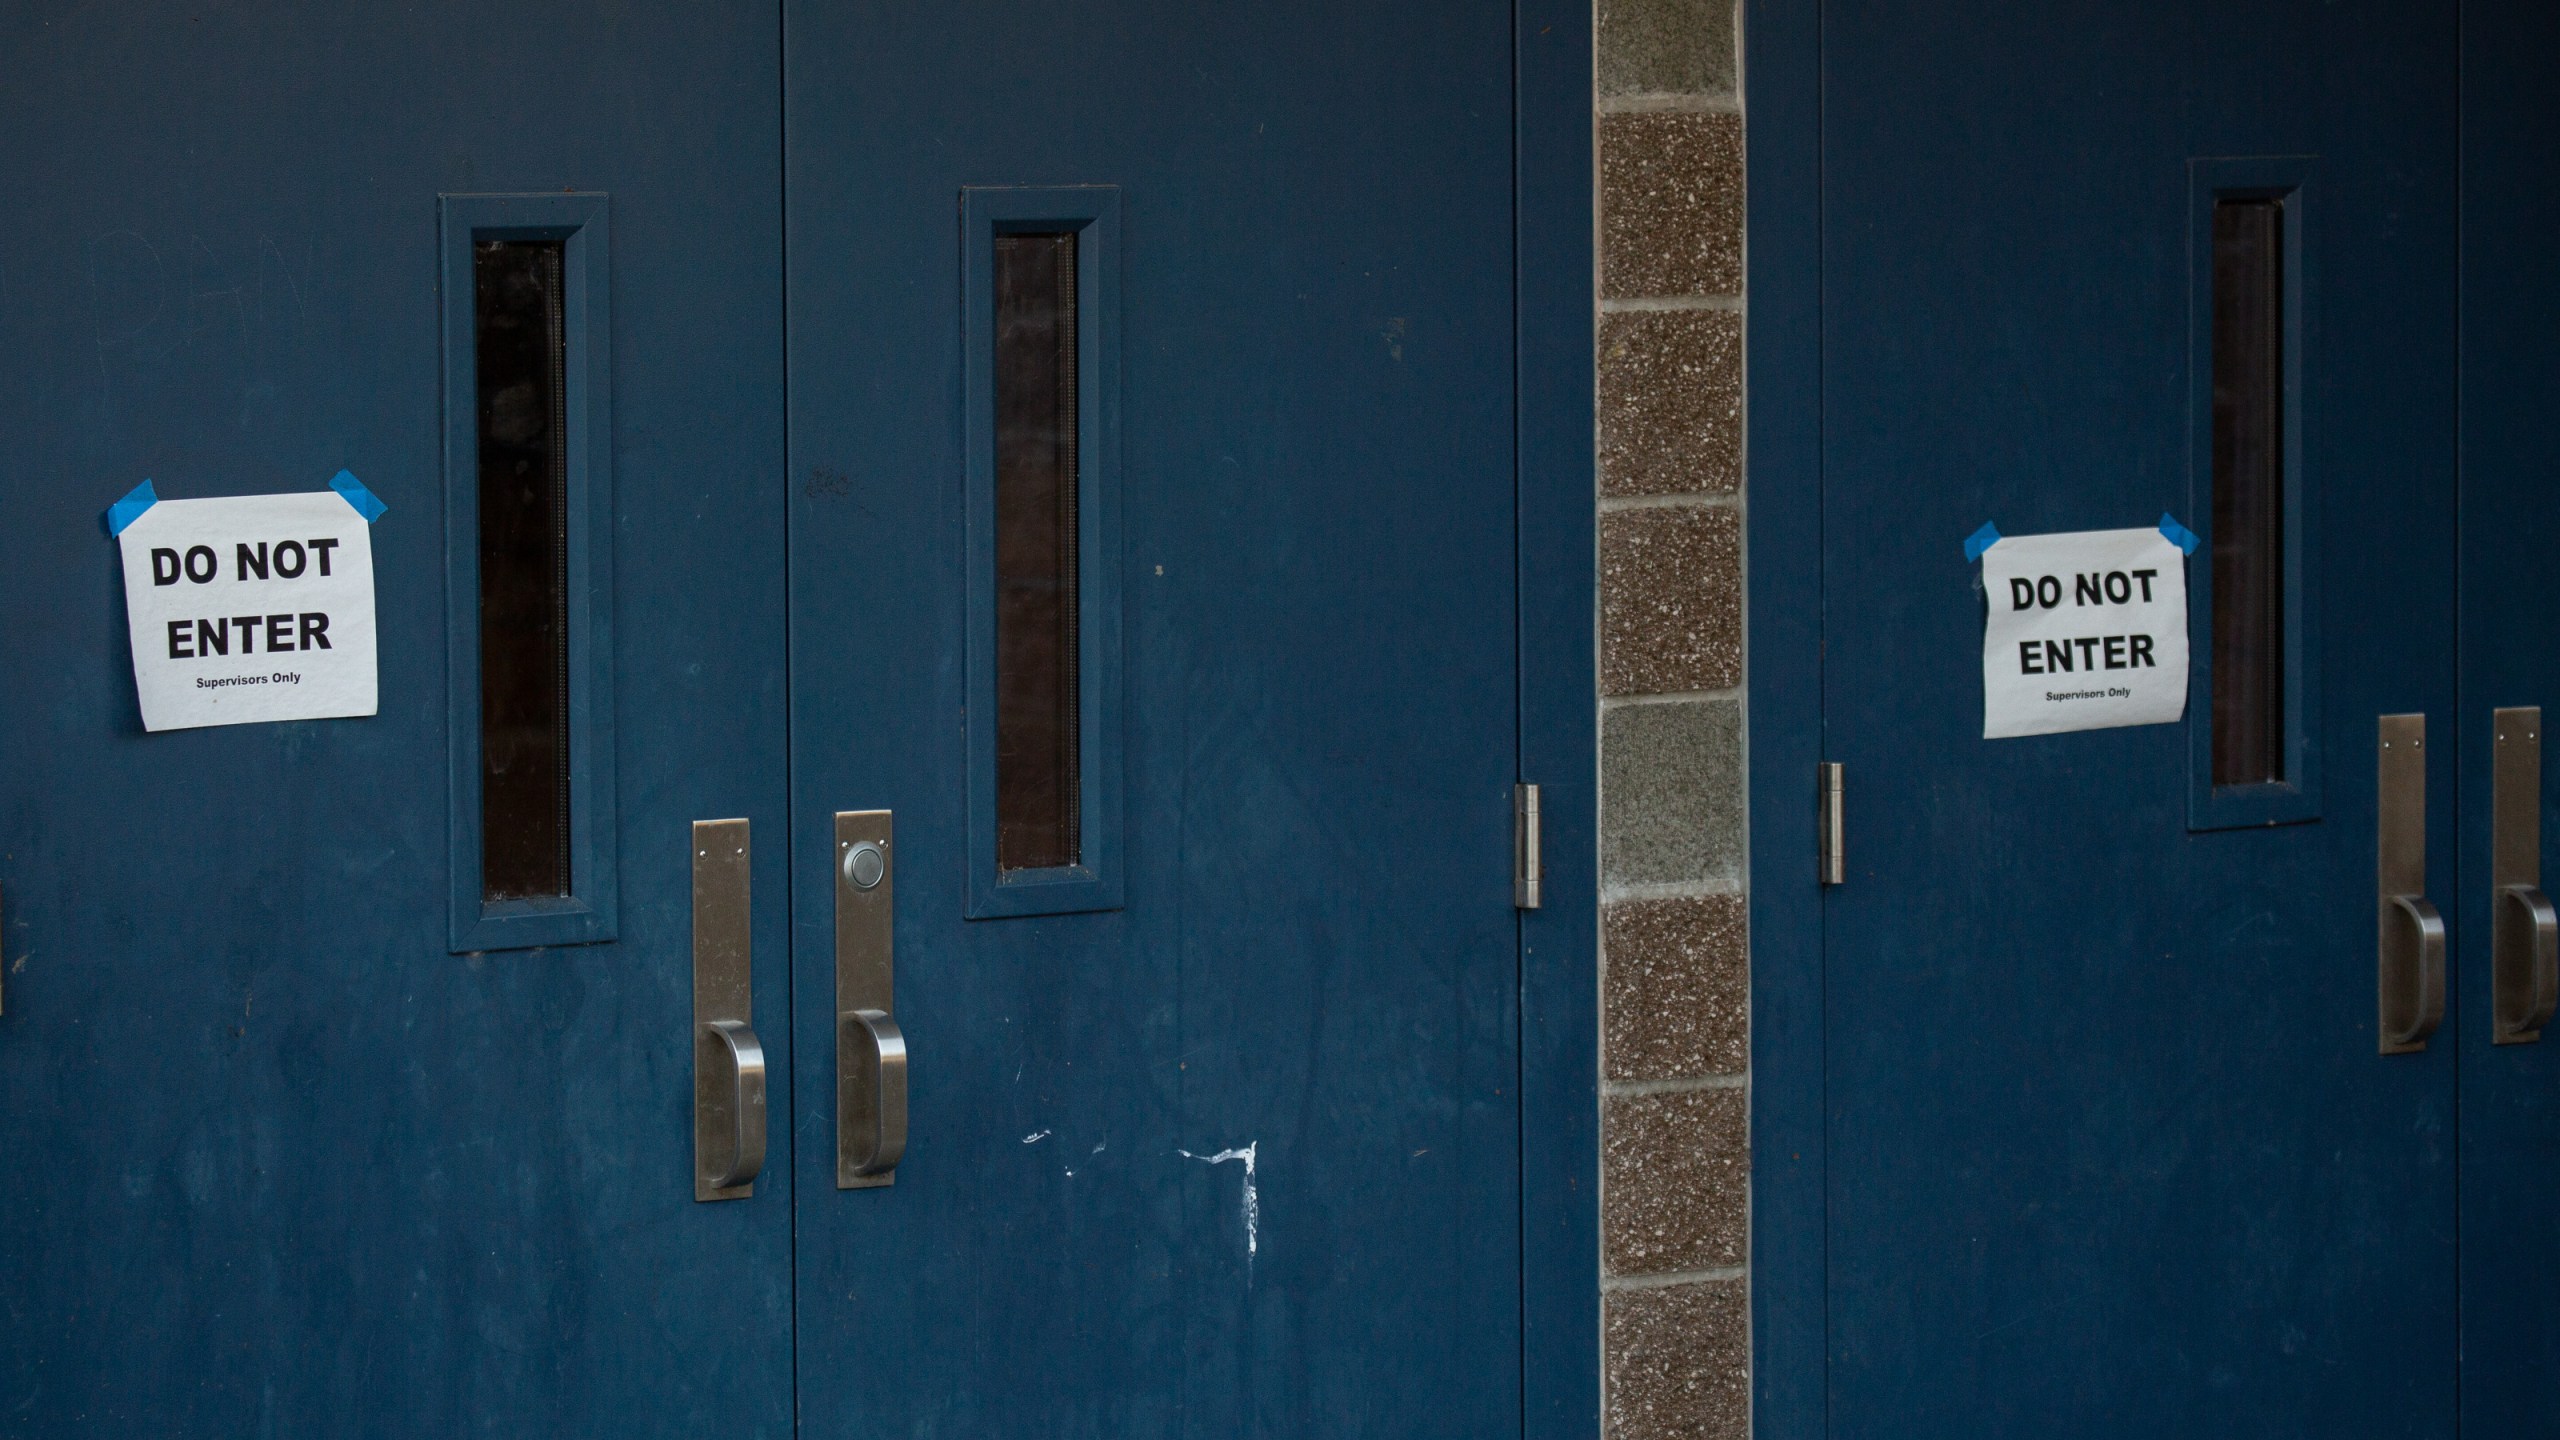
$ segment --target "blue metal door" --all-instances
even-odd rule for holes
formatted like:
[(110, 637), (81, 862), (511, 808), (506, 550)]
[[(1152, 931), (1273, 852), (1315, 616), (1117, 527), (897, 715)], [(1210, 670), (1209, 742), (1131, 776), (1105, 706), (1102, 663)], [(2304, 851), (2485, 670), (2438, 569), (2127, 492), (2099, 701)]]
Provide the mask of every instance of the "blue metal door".
[[(779, 17), (771, 8), (478, 1), (427, 6), (13, 4), (0, 10), (0, 434), (0, 593), (13, 616), (0, 823), (5, 1009), (0, 1019), (0, 1430), (22, 1435), (789, 1435), (791, 1424), (789, 1166), (774, 1164), (748, 1201), (694, 1202), (689, 822), (743, 816), (755, 825), (759, 1020), (774, 1063), (787, 1064)], [(484, 903), (477, 858), (506, 848), (454, 759), (481, 719), (459, 686), (484, 681), (472, 560), (470, 426), (514, 423), (473, 409), (474, 256), (501, 237), (565, 246), (566, 461), (595, 507), (569, 516), (561, 609), (577, 630), (564, 705), (576, 717), (565, 899)], [(371, 526), (380, 618), (378, 715), (144, 733), (107, 506), (147, 477), (163, 499), (319, 490), (344, 468), (390, 507)]]
[[(2456, 1420), (2455, 1070), (2478, 1007), (2467, 989), (2425, 1050), (2380, 1054), (2377, 877), (2380, 716), (2424, 716), (2426, 891), (2454, 916), (2455, 802), (2455, 647), (2455, 11), (2357, 3), (1947, 5), (1834, 0), (1822, 29), (1823, 758), (1846, 765), (1846, 877), (1824, 900), (1828, 1430), (1839, 1435), (2451, 1434)], [(2203, 538), (2186, 565), (2196, 681), (2182, 723), (1984, 740), (1983, 597), (1960, 543), (1986, 521), (2006, 535), (2145, 527), (2168, 511)]]
[[(1254, 7), (961, 5), (900, 13), (801, 3), (788, 8), (791, 522), (799, 1380), (805, 1434), (1494, 1436), (1520, 1429), (1518, 957), (1511, 860), (1515, 745), (1511, 15), (1506, 7), (1328, 4)], [(911, 1063), (906, 1151), (890, 1185), (839, 1189), (838, 811), (894, 812), (894, 1015)], [(1037, 480), (1036, 515), (1006, 497)]]
[[(2560, 179), (2550, 160), (2560, 141), (2560, 105), (2548, 80), (2548, 58), (2560, 52), (2560, 23), (2547, 5), (2475, 0), (2463, 5), (2461, 337), (2462, 597), (2460, 982), (2462, 1414), (2464, 1433), (2477, 1436), (2560, 1435), (2560, 1211), (2551, 1200), (2560, 1172), (2560, 1035), (2546, 1023), (2534, 1041), (2501, 1032), (2501, 975), (2496, 945), (2523, 917), (2496, 867), (2498, 817), (2515, 804), (2526, 840), (2553, 856), (2552, 786), (2500, 787), (2501, 766), (2520, 746), (2547, 753), (2550, 741), (2532, 726), (2496, 723), (2498, 709), (2531, 707), (2560, 718), (2560, 664), (2551, 639), (2560, 629), (2560, 603), (2551, 586), (2551, 558), (2560, 535), (2553, 504), (2560, 454), (2551, 423), (2560, 410), (2560, 348), (2552, 337), (2560, 290), (2551, 262), (2551, 237), (2560, 227)], [(2549, 889), (2550, 861), (2545, 858), (2535, 888)]]

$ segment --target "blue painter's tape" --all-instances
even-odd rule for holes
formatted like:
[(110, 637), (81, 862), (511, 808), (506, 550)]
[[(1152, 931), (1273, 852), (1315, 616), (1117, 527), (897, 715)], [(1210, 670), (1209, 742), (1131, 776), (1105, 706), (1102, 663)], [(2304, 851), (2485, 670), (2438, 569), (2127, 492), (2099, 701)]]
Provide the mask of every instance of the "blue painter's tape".
[(2158, 527), (2163, 536), (2178, 547), (2183, 553), (2191, 555), (2200, 543), (2198, 536), (2184, 526), (2171, 515), (2164, 511)]
[(347, 470), (342, 469), (329, 483), (331, 488), (341, 494), (354, 509), (369, 523), (376, 521), (389, 507)]
[(111, 505), (106, 513), (106, 522), (110, 536), (117, 536), (157, 502), (153, 481), (147, 479)]
[(1964, 554), (1968, 563), (1976, 562), (1985, 551), (2002, 538), (1993, 523), (1987, 522), (1965, 539)]

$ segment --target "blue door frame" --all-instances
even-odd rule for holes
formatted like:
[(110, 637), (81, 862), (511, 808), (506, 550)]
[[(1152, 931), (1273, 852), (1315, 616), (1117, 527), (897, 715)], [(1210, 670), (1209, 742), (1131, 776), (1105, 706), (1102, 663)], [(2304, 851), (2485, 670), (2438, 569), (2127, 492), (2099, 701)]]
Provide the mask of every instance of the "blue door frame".
[(1596, 597), (1592, 199), (1592, 18), (1589, 0), (1520, 0), (1515, 9), (1516, 168), (1518, 577), (1521, 777), (1541, 784), (1547, 888), (1543, 908), (1520, 912), (1523, 1429), (1529, 1436), (1588, 1437), (1600, 1424), (1597, 719), (1594, 629)]
[(1822, 585), (1821, 7), (1788, 0), (1749, 0), (1743, 30), (1752, 129), (1746, 152), (1749, 406), (1745, 415), (1751, 513), (1746, 531), (1750, 847), (1752, 1391), (1756, 1434), (1827, 1435), (1826, 1198), (1823, 912), (1811, 862), (1817, 847), (1815, 775), (1823, 752)]

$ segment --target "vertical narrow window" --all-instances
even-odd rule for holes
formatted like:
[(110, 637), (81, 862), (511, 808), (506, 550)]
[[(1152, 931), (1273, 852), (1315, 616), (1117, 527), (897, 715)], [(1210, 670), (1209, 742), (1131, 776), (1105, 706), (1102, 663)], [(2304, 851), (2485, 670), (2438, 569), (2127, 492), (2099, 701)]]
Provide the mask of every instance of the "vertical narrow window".
[(2211, 219), (2211, 775), (2214, 786), (2259, 785), (2286, 781), (2285, 608), (2285, 204), (2278, 198), (2216, 199)]
[(567, 340), (564, 327), (564, 246), (553, 240), (482, 241), (473, 246), (477, 454), (482, 894), (485, 901), (565, 896), (571, 892), (571, 785), (568, 608)]
[(1115, 186), (963, 188), (961, 294), (967, 556), (967, 672), (968, 919), (1112, 911), (1123, 904), (1122, 588), (1116, 431), (1119, 193)]
[(619, 846), (615, 779), (612, 548), (610, 197), (597, 192), (440, 196), (439, 288), (444, 367), (442, 388), (450, 947), (459, 954), (603, 942), (617, 938)]
[(1080, 646), (1077, 235), (1070, 233), (1005, 233), (993, 239), (993, 346), (997, 860), (1002, 871), (1073, 867), (1081, 862)]

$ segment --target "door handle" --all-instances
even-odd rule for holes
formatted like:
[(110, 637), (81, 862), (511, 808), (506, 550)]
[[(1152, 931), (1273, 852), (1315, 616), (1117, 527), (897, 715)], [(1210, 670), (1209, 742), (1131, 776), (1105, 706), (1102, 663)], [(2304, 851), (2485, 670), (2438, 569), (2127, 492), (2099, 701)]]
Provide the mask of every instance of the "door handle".
[(2385, 912), (2383, 944), (2382, 1054), (2423, 1051), (2427, 1038), (2440, 1026), (2444, 1010), (2446, 930), (2438, 908), (2421, 896), (2393, 895)]
[(2492, 938), (2493, 1042), (2500, 1045), (2535, 1042), (2560, 1003), (2560, 915), (2539, 887), (2541, 810), (2538, 707), (2508, 707), (2493, 711), (2492, 822)]
[(2420, 1052), (2441, 1021), (2444, 1011), (2446, 932), (2440, 912), (2426, 897), (2426, 782), (2423, 713), (2380, 716), (2377, 793), (2378, 1049), (2383, 1055)]
[(695, 1194), (698, 1202), (750, 1197), (767, 1152), (767, 1073), (764, 1053), (752, 1027), (749, 822), (743, 818), (692, 823)]
[(2534, 1043), (2560, 1003), (2560, 913), (2538, 887), (2516, 884), (2499, 891), (2493, 931), (2493, 983), (2496, 1017), (2494, 1044)]
[(893, 1018), (894, 865), (892, 813), (883, 810), (837, 812), (835, 872), (838, 1189), (891, 1186), (907, 1143), (908, 1053), (903, 1033)]
[(848, 1173), (857, 1181), (879, 1176), (884, 1183), (902, 1159), (906, 1143), (906, 1046), (895, 1020), (878, 1010), (860, 1009), (840, 1015), (839, 1054), (839, 1187)]
[(701, 1157), (702, 1183), (715, 1191), (750, 1185), (763, 1166), (767, 1143), (766, 1066), (761, 1046), (751, 1028), (736, 1020), (717, 1020), (701, 1026), (706, 1038), (713, 1042), (713, 1088), (725, 1101), (715, 1108), (726, 1112), (725, 1143), (721, 1126), (714, 1122), (713, 1146)]

